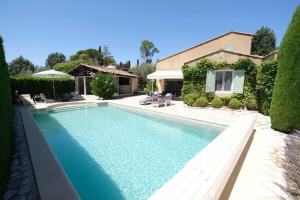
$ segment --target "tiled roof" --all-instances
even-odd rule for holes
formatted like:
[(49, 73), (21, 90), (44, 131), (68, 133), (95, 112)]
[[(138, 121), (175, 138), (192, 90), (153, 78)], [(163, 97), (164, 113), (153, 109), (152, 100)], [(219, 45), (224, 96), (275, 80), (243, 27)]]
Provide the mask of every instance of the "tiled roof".
[(137, 75), (133, 74), (126, 71), (117, 69), (102, 67), (98, 66), (94, 66), (81, 63), (78, 66), (71, 70), (71, 72), (77, 68), (81, 66), (88, 67), (86, 68), (91, 68), (96, 70), (102, 72), (113, 74), (121, 76), (134, 77), (140, 77)]

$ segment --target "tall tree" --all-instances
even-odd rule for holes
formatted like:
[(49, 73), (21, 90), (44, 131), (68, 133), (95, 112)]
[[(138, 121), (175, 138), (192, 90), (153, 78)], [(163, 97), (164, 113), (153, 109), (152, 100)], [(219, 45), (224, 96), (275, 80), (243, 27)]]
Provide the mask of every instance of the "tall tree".
[(286, 33), (284, 37), (280, 46), (279, 52), (278, 63), (278, 69), (276, 78), (272, 97), (271, 110), (271, 117), (272, 127), (283, 132), (289, 132), (295, 129), (300, 130), (300, 63), (300, 4), (296, 10), (289, 25)]
[(104, 45), (102, 49), (103, 58), (103, 62), (102, 64), (103, 66), (114, 65), (116, 64), (116, 62), (112, 55), (107, 46)]
[(145, 41), (142, 41), (140, 49), (141, 58), (145, 61), (143, 62), (146, 63), (151, 64), (152, 63), (152, 59), (155, 54), (158, 53), (159, 53), (159, 51), (155, 46), (153, 42), (148, 40), (143, 40)]
[(2, 38), (0, 35), (0, 86), (1, 90), (0, 95), (0, 114), (1, 112), (0, 119), (0, 148), (1, 146), (0, 155), (0, 197), (3, 194), (8, 178), (11, 159), (12, 152), (13, 136), (13, 112), (11, 92), (10, 82), (7, 63), (6, 64)]
[(251, 52), (251, 53), (255, 55), (259, 55), (263, 56), (266, 55), (276, 49), (276, 38), (275, 34), (273, 30), (267, 27), (262, 27), (258, 30), (257, 30), (255, 35), (252, 41)]
[(65, 62), (66, 58), (64, 54), (56, 52), (54, 53), (49, 54), (45, 62), (46, 67), (50, 68), (52, 69), (56, 64)]
[(27, 74), (31, 74), (35, 69), (35, 67), (33, 63), (32, 63), (27, 59), (21, 56), (12, 61), (9, 65), (9, 71), (11, 75)]

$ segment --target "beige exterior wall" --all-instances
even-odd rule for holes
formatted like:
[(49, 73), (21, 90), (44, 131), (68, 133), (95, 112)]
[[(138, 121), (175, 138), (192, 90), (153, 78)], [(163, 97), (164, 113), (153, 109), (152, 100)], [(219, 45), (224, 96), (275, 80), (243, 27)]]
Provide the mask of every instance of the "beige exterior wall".
[(163, 79), (156, 79), (156, 85), (158, 89), (158, 92), (161, 93), (165, 90), (165, 80)]
[(138, 79), (136, 76), (135, 78), (131, 78), (132, 92), (133, 93), (138, 91)]
[(224, 49), (229, 46), (231, 47), (231, 51), (244, 54), (250, 54), (251, 46), (251, 41), (253, 37), (252, 35), (243, 34), (232, 32), (229, 33), (212, 40), (201, 44), (167, 58), (157, 62), (156, 67), (157, 70), (166, 70), (179, 69), (187, 62), (206, 55), (210, 54), (219, 50)]
[(225, 62), (230, 63), (228, 64), (234, 63), (240, 59), (241, 58), (247, 58), (251, 59), (254, 63), (258, 65), (261, 63), (262, 59), (263, 58), (253, 56), (249, 56), (237, 54), (235, 54), (228, 52), (220, 51), (203, 57), (198, 59), (191, 62), (185, 63), (191, 66), (195, 64), (201, 59), (205, 58), (213, 61), (220, 62)]

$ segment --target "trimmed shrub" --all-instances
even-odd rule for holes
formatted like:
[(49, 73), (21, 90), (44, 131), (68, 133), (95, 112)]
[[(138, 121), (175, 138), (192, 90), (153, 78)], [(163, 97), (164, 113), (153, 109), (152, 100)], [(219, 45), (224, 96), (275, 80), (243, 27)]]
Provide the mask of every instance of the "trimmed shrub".
[(257, 81), (256, 90), (257, 94), (258, 108), (259, 112), (264, 113), (262, 114), (268, 115), (270, 111), (270, 107), (271, 103), (274, 84), (277, 72), (277, 62), (278, 61), (274, 60), (273, 61), (269, 61), (263, 62), (259, 68), (257, 76)]
[(113, 75), (104, 73), (97, 73), (92, 82), (91, 83), (91, 89), (93, 94), (103, 98), (106, 99), (110, 99), (116, 91), (116, 79)]
[(208, 105), (208, 101), (206, 97), (200, 97), (196, 99), (194, 103), (194, 106), (199, 107), (206, 107)]
[(231, 96), (223, 96), (225, 97), (221, 97), (221, 99), (223, 103), (223, 105), (228, 106), (229, 101), (231, 100)]
[(205, 95), (210, 103), (215, 97), (215, 94), (210, 92), (211, 93), (206, 93)]
[(188, 106), (192, 106), (194, 102), (193, 94), (191, 93), (189, 94), (187, 94), (185, 95), (183, 100), (185, 104), (190, 105)]
[(197, 92), (193, 92), (191, 93), (190, 93), (184, 96), (184, 103), (185, 103), (190, 106), (193, 106), (195, 101), (196, 101), (196, 99), (200, 97), (200, 94)]
[[(21, 94), (29, 94), (32, 96), (42, 93), (44, 93), (47, 97), (52, 98), (53, 98), (53, 79), (47, 78), (42, 78), (26, 76), (22, 76), (24, 77), (11, 77), (10, 82), (11, 80), (11, 85), (12, 91), (16, 91), (16, 90)], [(55, 90), (56, 96), (58, 96), (74, 91), (75, 87), (75, 81), (71, 79), (67, 78), (55, 78), (54, 80)]]
[(240, 109), (241, 105), (241, 103), (238, 99), (234, 98), (230, 100), (228, 104), (228, 107), (232, 109), (236, 109), (234, 110)]
[(213, 106), (211, 107), (217, 108), (221, 108), (223, 106), (223, 102), (222, 101), (219, 97), (215, 97), (213, 100), (211, 105)]
[(2, 38), (0, 35), (0, 89), (1, 87), (0, 97), (0, 149), (0, 197), (4, 191), (9, 176), (9, 172), (12, 152), (12, 146), (14, 137), (13, 124), (13, 111), (12, 100), (9, 76), (7, 62), (6, 64)]
[(299, 66), (300, 58), (300, 4), (296, 10), (293, 16), (292, 20), (284, 37), (280, 46), (279, 52), (280, 52), (278, 59), (278, 69), (276, 78), (274, 88), (271, 105), (271, 118), (272, 128), (276, 129), (283, 132), (289, 132), (295, 129), (300, 129), (300, 64)]
[(257, 101), (255, 95), (251, 93), (249, 93), (245, 98), (243, 102), (244, 102), (244, 106), (249, 110), (256, 110), (257, 108)]

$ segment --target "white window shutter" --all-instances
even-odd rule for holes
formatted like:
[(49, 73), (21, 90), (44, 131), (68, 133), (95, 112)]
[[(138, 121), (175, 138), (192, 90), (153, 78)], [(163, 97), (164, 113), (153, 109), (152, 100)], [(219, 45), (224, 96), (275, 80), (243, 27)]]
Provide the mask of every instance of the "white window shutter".
[(215, 80), (216, 72), (214, 71), (208, 71), (206, 77), (206, 90), (207, 94), (209, 92), (215, 92)]
[(234, 93), (238, 93), (242, 94), (243, 92), (244, 84), (245, 74), (245, 70), (234, 70), (233, 81), (233, 91)]

